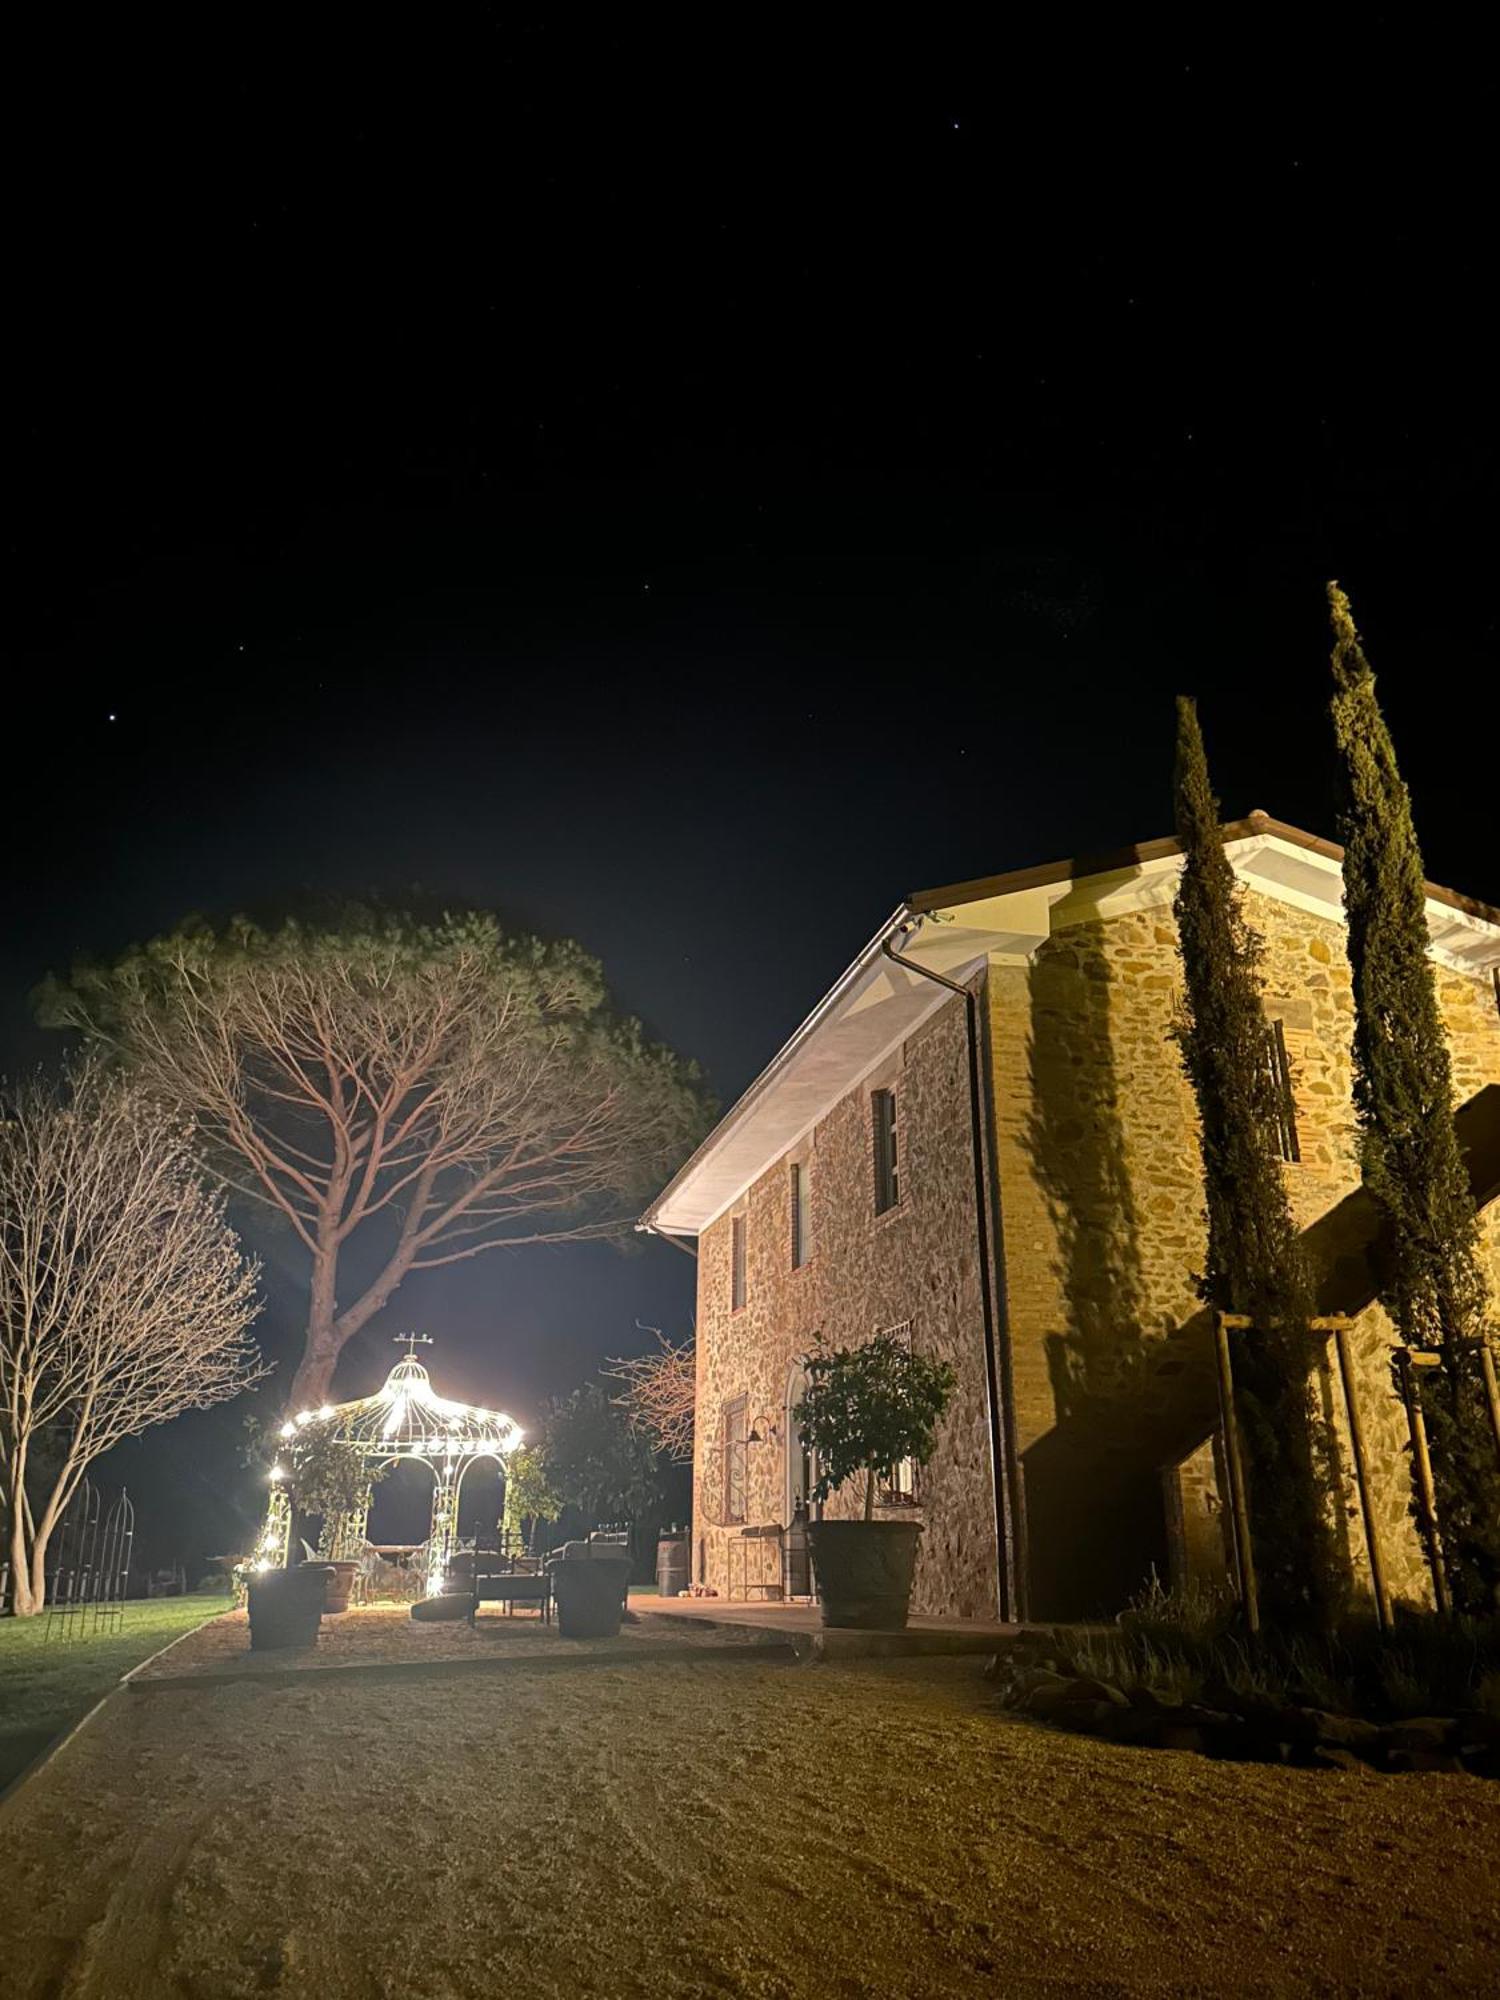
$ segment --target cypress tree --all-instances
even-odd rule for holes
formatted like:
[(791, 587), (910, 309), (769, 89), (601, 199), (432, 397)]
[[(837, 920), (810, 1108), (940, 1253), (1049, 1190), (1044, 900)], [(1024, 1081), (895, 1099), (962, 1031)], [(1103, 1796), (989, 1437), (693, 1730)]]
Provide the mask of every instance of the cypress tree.
[(1308, 1326), (1313, 1304), (1278, 1155), (1276, 1082), (1269, 1061), (1259, 970), (1264, 943), (1245, 916), (1243, 888), (1228, 859), (1194, 702), (1179, 697), (1175, 783), (1176, 827), (1186, 858), (1175, 905), (1185, 989), (1175, 1035), (1197, 1100), (1208, 1235), (1207, 1262), (1198, 1287), (1210, 1308), (1249, 1317), (1252, 1329), (1234, 1338), (1237, 1409), (1246, 1452), (1251, 1528), (1258, 1582), (1267, 1612), (1284, 1625), (1327, 1623), (1336, 1607), (1337, 1589), (1328, 1498), (1326, 1433), (1312, 1401), (1312, 1376), (1318, 1348)]
[(1340, 819), (1348, 950), (1354, 990), (1353, 1081), (1364, 1181), (1384, 1216), (1387, 1260), (1383, 1300), (1403, 1344), (1441, 1356), (1442, 1368), (1423, 1375), (1423, 1404), (1429, 1431), (1445, 1570), (1455, 1607), (1482, 1615), (1500, 1604), (1500, 1484), (1478, 1356), (1481, 1342), (1497, 1339), (1479, 1248), (1478, 1220), (1456, 1134), (1451, 1060), (1428, 948), (1425, 877), (1411, 807), (1346, 594), (1333, 582), (1328, 587), (1333, 629), (1333, 722), (1343, 768)]

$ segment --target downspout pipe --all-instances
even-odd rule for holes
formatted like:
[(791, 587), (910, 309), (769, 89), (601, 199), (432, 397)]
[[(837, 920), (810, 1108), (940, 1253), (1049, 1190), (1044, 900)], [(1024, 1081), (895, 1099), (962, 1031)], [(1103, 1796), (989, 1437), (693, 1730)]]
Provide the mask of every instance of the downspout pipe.
[(920, 926), (922, 918), (911, 914), (882, 939), (883, 954), (902, 969), (940, 985), (964, 1001), (967, 1046), (976, 1227), (985, 1363), (986, 1411), (990, 1436), (998, 1601), (1001, 1619), (1011, 1621), (1025, 1615), (1019, 1607), (1013, 1526), (1014, 1512), (1008, 1485), (1009, 1451), (1005, 1434), (997, 1340), (997, 1318), (987, 1178), (979, 1030), (979, 1002), (974, 990), (902, 955), (893, 942), (894, 937), (906, 938)]

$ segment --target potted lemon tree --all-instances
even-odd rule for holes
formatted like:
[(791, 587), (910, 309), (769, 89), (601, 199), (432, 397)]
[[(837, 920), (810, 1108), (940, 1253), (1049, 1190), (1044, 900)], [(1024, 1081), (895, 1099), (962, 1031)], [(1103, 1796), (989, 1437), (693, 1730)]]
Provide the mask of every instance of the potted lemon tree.
[(903, 1460), (925, 1465), (932, 1456), (938, 1426), (951, 1400), (956, 1379), (950, 1365), (916, 1354), (895, 1334), (880, 1334), (860, 1346), (815, 1353), (803, 1359), (809, 1387), (793, 1414), (804, 1442), (816, 1455), (817, 1474), (811, 1497), (821, 1504), (850, 1481), (863, 1478), (862, 1517), (815, 1520), (808, 1528), (824, 1624), (832, 1626), (900, 1630), (907, 1622), (920, 1523), (874, 1518), (878, 1483), (891, 1480)]
[(318, 1558), (316, 1566), (325, 1571), (324, 1613), (342, 1613), (348, 1609), (352, 1587), (360, 1565), (354, 1560), (335, 1557), (342, 1523), (351, 1515), (361, 1515), (368, 1509), (371, 1491), (390, 1466), (368, 1466), (361, 1453), (339, 1440), (334, 1424), (314, 1422), (294, 1440), (289, 1452), (290, 1468), (287, 1482), (296, 1514), (322, 1521), (321, 1546), (330, 1552), (329, 1558)]

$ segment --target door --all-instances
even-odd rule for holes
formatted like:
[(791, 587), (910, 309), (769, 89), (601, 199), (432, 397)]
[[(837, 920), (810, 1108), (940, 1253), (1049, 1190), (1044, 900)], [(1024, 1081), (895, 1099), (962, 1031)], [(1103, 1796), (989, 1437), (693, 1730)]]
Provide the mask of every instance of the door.
[(794, 1418), (793, 1412), (804, 1396), (809, 1385), (807, 1376), (800, 1364), (794, 1364), (789, 1376), (786, 1395), (784, 1433), (786, 1440), (786, 1521), (790, 1525), (799, 1506), (810, 1516), (821, 1516), (821, 1506), (814, 1510), (812, 1489), (817, 1477), (815, 1454), (808, 1447)]
[(809, 1449), (792, 1415), (808, 1387), (806, 1372), (795, 1364), (788, 1377), (783, 1432), (786, 1456), (786, 1523), (785, 1548), (787, 1596), (795, 1599), (812, 1596), (812, 1583), (806, 1523), (814, 1511), (821, 1517), (821, 1507), (812, 1501), (812, 1489), (817, 1477), (815, 1454)]

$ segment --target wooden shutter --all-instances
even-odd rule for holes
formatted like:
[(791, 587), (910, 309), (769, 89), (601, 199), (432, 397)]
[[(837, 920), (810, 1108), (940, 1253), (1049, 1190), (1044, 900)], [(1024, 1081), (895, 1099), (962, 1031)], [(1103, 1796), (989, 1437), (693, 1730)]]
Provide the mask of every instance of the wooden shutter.
[(793, 1270), (801, 1267), (808, 1262), (812, 1253), (812, 1219), (809, 1169), (805, 1163), (799, 1161), (790, 1167), (789, 1186), (790, 1257)]
[(899, 1198), (899, 1173), (897, 1119), (895, 1093), (887, 1088), (872, 1092), (872, 1117), (876, 1214), (882, 1213), (895, 1205)]
[(746, 1256), (746, 1220), (744, 1214), (732, 1216), (731, 1225), (731, 1310), (737, 1310), (745, 1305), (747, 1293)]
[(1295, 1098), (1282, 1021), (1278, 1019), (1268, 1024), (1265, 1033), (1265, 1059), (1271, 1076), (1277, 1141), (1281, 1158), (1289, 1162), (1300, 1162), (1300, 1146), (1297, 1128)]

